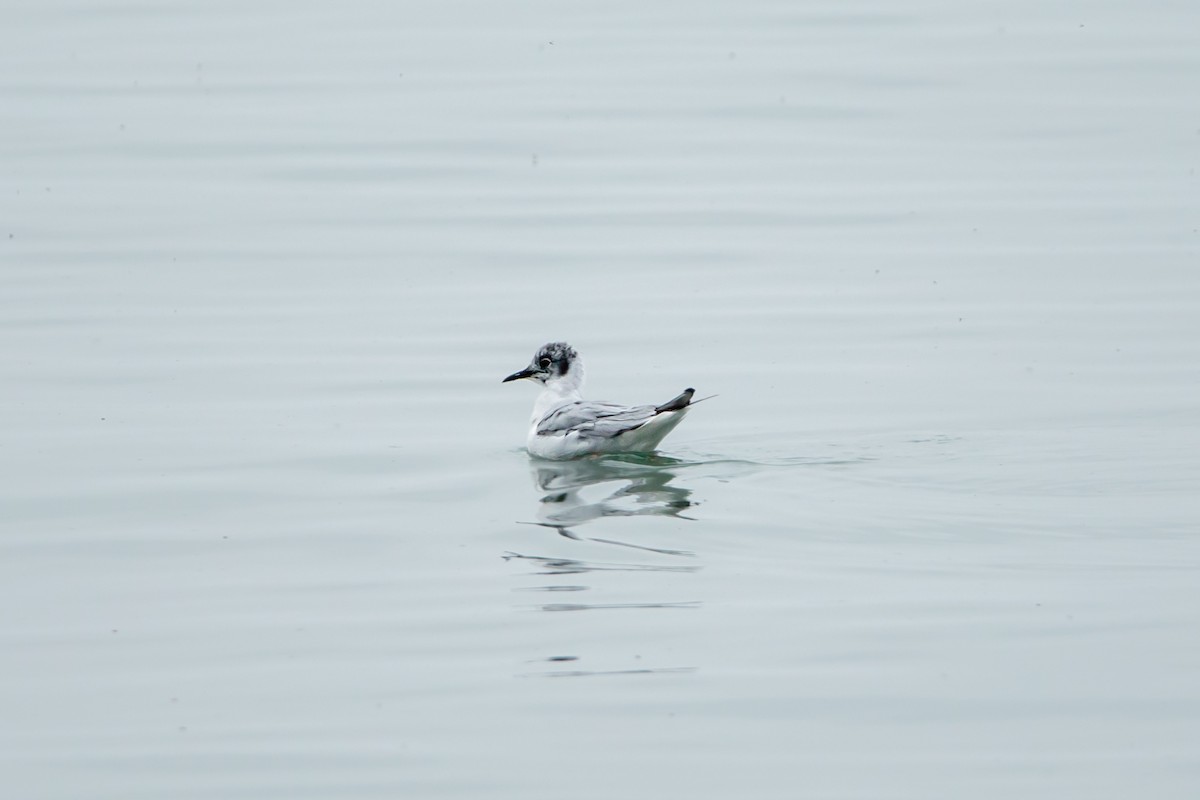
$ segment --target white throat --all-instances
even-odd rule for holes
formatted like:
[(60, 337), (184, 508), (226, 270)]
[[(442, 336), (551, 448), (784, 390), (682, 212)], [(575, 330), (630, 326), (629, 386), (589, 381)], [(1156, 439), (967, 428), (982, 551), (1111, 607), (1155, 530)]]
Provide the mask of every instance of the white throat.
[(584, 381), (584, 371), (581, 359), (576, 357), (565, 375), (560, 376), (556, 375), (547, 379), (541, 392), (535, 401), (530, 424), (536, 425), (548, 411), (567, 403), (578, 402), (582, 400), (581, 392)]

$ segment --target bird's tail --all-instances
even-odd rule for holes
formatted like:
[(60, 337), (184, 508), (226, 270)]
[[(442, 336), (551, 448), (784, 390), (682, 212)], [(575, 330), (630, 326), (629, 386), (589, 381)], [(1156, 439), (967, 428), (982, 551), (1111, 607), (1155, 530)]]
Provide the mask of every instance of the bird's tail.
[(687, 407), (690, 403), (695, 390), (692, 388), (687, 388), (679, 395), (666, 403), (655, 408), (656, 414), (660, 414), (665, 412), (682, 410)]

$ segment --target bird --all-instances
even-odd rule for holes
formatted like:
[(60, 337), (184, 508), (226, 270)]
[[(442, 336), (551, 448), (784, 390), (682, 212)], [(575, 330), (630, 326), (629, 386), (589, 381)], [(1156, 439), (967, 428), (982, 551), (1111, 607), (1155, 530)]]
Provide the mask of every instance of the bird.
[(502, 383), (526, 379), (539, 383), (544, 387), (534, 403), (526, 445), (528, 452), (535, 457), (558, 460), (597, 454), (652, 452), (667, 434), (682, 421), (692, 403), (694, 388), (688, 388), (674, 398), (660, 405), (626, 406), (607, 402), (585, 401), (581, 394), (584, 377), (583, 363), (578, 353), (567, 342), (551, 342), (540, 347), (527, 367), (503, 378)]

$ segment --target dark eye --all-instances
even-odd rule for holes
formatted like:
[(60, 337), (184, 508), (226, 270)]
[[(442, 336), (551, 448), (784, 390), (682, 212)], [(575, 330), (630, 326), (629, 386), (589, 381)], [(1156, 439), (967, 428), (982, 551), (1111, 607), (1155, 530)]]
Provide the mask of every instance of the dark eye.
[(539, 361), (539, 366), (543, 369), (548, 369), (552, 363), (550, 358), (546, 357), (542, 357)]

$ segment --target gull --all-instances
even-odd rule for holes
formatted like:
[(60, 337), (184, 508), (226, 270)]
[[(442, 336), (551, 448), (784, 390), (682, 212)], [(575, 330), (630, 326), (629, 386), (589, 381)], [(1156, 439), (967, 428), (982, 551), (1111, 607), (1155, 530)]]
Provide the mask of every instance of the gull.
[(675, 398), (661, 405), (625, 406), (606, 402), (584, 401), (581, 395), (584, 373), (582, 361), (576, 351), (564, 341), (544, 344), (536, 353), (529, 366), (504, 378), (502, 382), (528, 379), (542, 384), (543, 389), (535, 401), (526, 446), (531, 455), (548, 459), (565, 459), (600, 453), (644, 453), (653, 451), (662, 439), (682, 421), (692, 403), (694, 389), (688, 388)]

